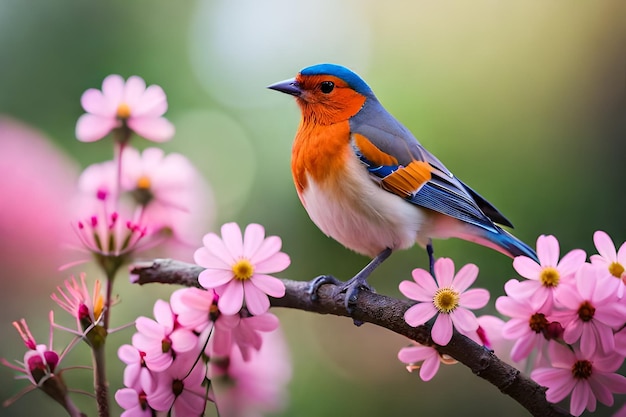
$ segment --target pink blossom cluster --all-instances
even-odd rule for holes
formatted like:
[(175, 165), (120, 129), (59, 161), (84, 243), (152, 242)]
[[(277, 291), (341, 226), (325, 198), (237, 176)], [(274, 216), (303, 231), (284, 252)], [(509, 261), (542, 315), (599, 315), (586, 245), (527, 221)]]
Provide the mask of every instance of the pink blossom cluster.
[(168, 302), (159, 299), (154, 305), (154, 318), (140, 317), (135, 322), (137, 332), (132, 336), (132, 345), (123, 345), (117, 354), (127, 366), (124, 375), (124, 388), (115, 393), (118, 404), (126, 410), (122, 416), (151, 416), (153, 412), (171, 412), (179, 416), (203, 415), (207, 400), (214, 402), (221, 415), (229, 417), (247, 416), (252, 409), (257, 413), (277, 410), (282, 405), (285, 385), (290, 376), (286, 347), (280, 332), (278, 318), (268, 311), (267, 293), (277, 297), (284, 295), (285, 287), (281, 281), (267, 274), (281, 271), (289, 265), (289, 257), (280, 251), (280, 240), (273, 236), (265, 238), (263, 227), (255, 224), (247, 226), (245, 236), (235, 223), (223, 225), (221, 239), (214, 234), (205, 235), (203, 247), (196, 252), (196, 260), (207, 269), (201, 273), (200, 282), (204, 287), (218, 273), (220, 277), (219, 284), (204, 289), (186, 288), (175, 291)]
[(161, 87), (154, 85), (147, 87), (142, 77), (132, 76), (126, 81), (119, 75), (110, 75), (103, 81), (102, 90), (90, 89), (83, 94), (81, 102), (87, 113), (81, 116), (77, 124), (76, 133), (79, 140), (87, 142), (98, 140), (112, 132), (115, 142), (115, 158), (111, 160), (90, 165), (82, 173), (78, 182), (79, 195), (75, 204), (76, 217), (81, 220), (74, 222), (74, 229), (82, 247), (94, 256), (105, 269), (123, 262), (134, 252), (173, 242), (179, 247), (167, 247), (174, 250), (182, 246), (186, 254), (200, 236), (197, 232), (210, 223), (213, 210), (211, 192), (197, 170), (187, 158), (177, 153), (166, 154), (162, 149), (149, 147), (140, 152), (129, 144), (133, 134), (158, 142), (168, 140), (174, 133), (173, 125), (162, 116), (167, 109), (167, 100)]
[(583, 250), (575, 249), (560, 257), (559, 241), (553, 236), (540, 236), (537, 241), (538, 263), (524, 256), (514, 258), (513, 267), (525, 280), (512, 279), (505, 284), (506, 296), (498, 297), (496, 307), (500, 313), (510, 318), (503, 328), (503, 337), (515, 341), (511, 353), (511, 358), (515, 361), (527, 360), (532, 370), (531, 377), (540, 384), (548, 388), (546, 394), (548, 400), (557, 403), (570, 396), (570, 413), (577, 416), (585, 410), (595, 411), (597, 401), (609, 406), (614, 405), (613, 393), (626, 393), (626, 377), (616, 373), (622, 364), (626, 355), (624, 327), (626, 323), (626, 300), (623, 296), (625, 283), (626, 243), (617, 250), (610, 237), (604, 231), (596, 231), (593, 238), (598, 254), (591, 255), (589, 263)]
[[(613, 394), (626, 392), (626, 377), (617, 373), (626, 358), (626, 298), (623, 293), (626, 283), (626, 242), (617, 249), (608, 234), (599, 230), (592, 236), (598, 253), (587, 258), (584, 250), (574, 249), (560, 257), (559, 241), (553, 236), (540, 236), (537, 241), (538, 262), (522, 255), (513, 259), (513, 267), (522, 279), (511, 279), (504, 285), (505, 295), (496, 299), (496, 308), (508, 321), (492, 316), (475, 317), (469, 310), (485, 306), (489, 295), (481, 291), (467, 289), (476, 279), (478, 271), (473, 265), (465, 265), (455, 276), (452, 260), (438, 258), (434, 267), (434, 276), (422, 269), (413, 270), (414, 281), (405, 281), (400, 284), (400, 291), (409, 298), (419, 302), (406, 311), (405, 319), (410, 326), (422, 325), (433, 319), (431, 335), (434, 344), (443, 345), (448, 343), (454, 329), (492, 350), (503, 358), (527, 367), (533, 379), (547, 388), (546, 395), (548, 401), (556, 403), (570, 396), (570, 413), (577, 416), (586, 410), (595, 411), (597, 401), (609, 406), (614, 404)], [(401, 349), (397, 357), (406, 364), (409, 371), (419, 369), (421, 379), (430, 381), (438, 371), (440, 363), (456, 363), (452, 359), (441, 355), (435, 346), (423, 346), (413, 341), (411, 346)]]

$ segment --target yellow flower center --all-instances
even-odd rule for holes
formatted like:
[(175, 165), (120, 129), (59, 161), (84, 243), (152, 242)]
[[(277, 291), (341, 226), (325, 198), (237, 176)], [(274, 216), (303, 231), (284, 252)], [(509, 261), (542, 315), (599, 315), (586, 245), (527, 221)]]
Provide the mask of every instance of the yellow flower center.
[(127, 119), (129, 118), (131, 114), (131, 110), (129, 105), (125, 103), (121, 103), (118, 105), (117, 112), (117, 117), (121, 119)]
[(243, 281), (250, 279), (253, 275), (254, 271), (254, 266), (246, 259), (241, 259), (232, 266), (232, 270), (234, 274), (234, 278), (238, 280)]
[(622, 274), (623, 274), (625, 269), (623, 265), (618, 262), (612, 262), (609, 266), (609, 272), (614, 276), (618, 278), (621, 278)]
[(459, 293), (451, 288), (439, 288), (433, 297), (433, 303), (436, 308), (442, 313), (446, 314), (451, 312), (456, 309), (459, 305)]
[(540, 275), (540, 281), (544, 287), (554, 287), (558, 286), (560, 279), (560, 275), (557, 269), (553, 267), (545, 267), (542, 271)]
[(151, 181), (149, 177), (145, 175), (142, 175), (137, 181), (137, 188), (140, 189), (146, 190), (150, 189), (151, 185)]

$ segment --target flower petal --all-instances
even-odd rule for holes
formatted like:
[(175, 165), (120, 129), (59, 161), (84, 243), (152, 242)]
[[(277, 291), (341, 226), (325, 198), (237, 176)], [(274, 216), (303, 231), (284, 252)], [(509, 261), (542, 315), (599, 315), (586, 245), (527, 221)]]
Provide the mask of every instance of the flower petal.
[(134, 109), (136, 105), (140, 102), (142, 94), (143, 94), (146, 88), (145, 80), (138, 76), (134, 75), (128, 78), (124, 86), (123, 93), (121, 99), (121, 101), (129, 106), (131, 110), (131, 114), (134, 115), (135, 113)]
[(478, 275), (479, 270), (477, 266), (473, 264), (466, 264), (458, 271), (451, 285), (456, 290), (460, 293), (462, 293), (474, 283)]
[(556, 267), (559, 260), (560, 249), (558, 240), (554, 236), (550, 235), (541, 235), (537, 240), (537, 254), (541, 264), (544, 267), (549, 266)]
[(282, 244), (282, 240), (277, 236), (267, 236), (259, 247), (252, 255), (250, 259), (254, 264), (259, 264), (268, 259), (280, 251)]
[(478, 328), (478, 322), (474, 313), (467, 309), (459, 307), (449, 314), (452, 322), (455, 327), (461, 331), (466, 333), (474, 331)]
[(436, 319), (431, 332), (431, 337), (436, 344), (443, 346), (447, 345), (452, 337), (453, 331), (453, 327), (452, 320), (449, 314), (439, 314)]
[(231, 270), (232, 265), (228, 263), (223, 259), (213, 254), (209, 249), (205, 247), (201, 247), (194, 252), (194, 262), (198, 265), (207, 268), (218, 269)]
[(489, 300), (490, 296), (489, 291), (485, 289), (475, 288), (477, 289), (472, 289), (465, 292), (460, 295), (459, 304), (461, 306), (470, 309), (477, 309), (482, 308), (486, 306)]
[(540, 274), (543, 268), (536, 262), (530, 258), (525, 256), (516, 256), (513, 261), (513, 266), (519, 275), (525, 278), (534, 280), (538, 280)]
[(252, 259), (257, 250), (261, 247), (265, 237), (265, 232), (264, 227), (260, 225), (255, 223), (251, 223), (246, 227), (243, 240), (243, 256), (248, 259)]
[(422, 325), (432, 318), (437, 312), (437, 311), (432, 303), (418, 303), (407, 310), (404, 315), (404, 319), (410, 326), (415, 327)]
[(435, 279), (429, 272), (421, 268), (417, 268), (412, 271), (412, 276), (414, 280), (419, 286), (423, 288), (425, 293), (430, 294), (431, 298), (439, 288)]
[(617, 260), (617, 254), (614, 243), (610, 237), (606, 232), (598, 230), (594, 233), (593, 238), (594, 243), (599, 255), (607, 261), (611, 262)]
[(243, 287), (244, 287), (245, 297), (246, 306), (249, 312), (253, 315), (259, 315), (264, 313), (268, 311), (270, 306), (269, 300), (266, 294), (258, 288), (250, 281), (245, 281)]
[(102, 85), (102, 93), (116, 108), (121, 102), (123, 94), (125, 83), (124, 79), (120, 75), (116, 74), (111, 74), (104, 79)]
[(243, 305), (244, 295), (244, 289), (242, 283), (239, 281), (232, 281), (221, 288), (222, 292), (218, 300), (218, 307), (221, 313), (228, 315), (233, 315), (239, 313)]
[(226, 284), (230, 282), (235, 278), (232, 271), (217, 269), (206, 269), (200, 272), (198, 279), (199, 284), (206, 289), (217, 288)]
[(162, 117), (156, 118), (145, 116), (140, 116), (138, 117), (132, 117), (127, 120), (128, 125), (135, 133), (144, 138), (156, 142), (165, 142), (171, 139), (175, 133), (175, 127), (170, 121)]
[[(406, 297), (413, 300), (423, 302), (432, 302), (434, 292), (430, 292), (426, 291), (423, 287), (412, 281), (404, 280), (399, 285), (399, 289), (402, 294)], [(431, 277), (430, 281), (434, 283)]]
[(80, 116), (77, 122), (75, 134), (78, 140), (84, 142), (93, 142), (103, 138), (110, 133), (113, 129), (117, 127), (118, 122), (115, 118), (95, 115), (93, 114), (87, 113)]
[(132, 107), (133, 114), (137, 116), (154, 117), (160, 117), (167, 111), (168, 105), (165, 93), (161, 87), (156, 85), (151, 85), (142, 93), (139, 99)]
[(290, 264), (290, 258), (286, 253), (282, 252), (277, 252), (270, 257), (264, 260), (254, 264), (255, 272), (261, 273), (263, 274), (280, 272), (286, 269)]
[(429, 381), (435, 376), (438, 371), (441, 362), (438, 355), (432, 355), (424, 361), (420, 369), (420, 374), (419, 372), (420, 378), (424, 381)]
[(451, 258), (440, 258), (435, 262), (434, 269), (434, 274), (440, 288), (449, 287), (451, 286), (454, 278), (454, 264)]
[(255, 274), (251, 277), (250, 282), (256, 287), (260, 290), (269, 295), (273, 297), (279, 298), (284, 296), (286, 291), (285, 284), (279, 279), (272, 276), (261, 274)]
[(569, 276), (574, 274), (585, 262), (586, 258), (586, 253), (581, 249), (574, 249), (563, 256), (559, 263), (557, 268), (562, 276), (563, 277)]
[(86, 112), (99, 116), (108, 117), (108, 118), (115, 117), (116, 108), (107, 99), (100, 90), (92, 88), (85, 91), (81, 97), (81, 104)]
[(225, 223), (221, 228), (221, 237), (223, 241), (225, 246), (231, 255), (237, 260), (242, 258), (243, 254), (243, 238), (241, 230), (237, 223), (231, 222), (229, 223)]

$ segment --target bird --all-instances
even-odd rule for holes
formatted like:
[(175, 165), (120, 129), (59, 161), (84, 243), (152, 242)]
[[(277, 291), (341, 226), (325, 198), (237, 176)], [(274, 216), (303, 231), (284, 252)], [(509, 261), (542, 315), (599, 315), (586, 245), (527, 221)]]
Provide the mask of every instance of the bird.
[(269, 89), (294, 96), (301, 112), (300, 123), (292, 146), (291, 167), (295, 187), (300, 200), (312, 221), (322, 232), (347, 248), (371, 258), (370, 262), (350, 280), (343, 282), (330, 275), (322, 275), (311, 282), (310, 294), (315, 298), (319, 287), (327, 282), (338, 285), (338, 293), (345, 293), (345, 306), (350, 312), (360, 290), (372, 290), (367, 281), (371, 273), (395, 251), (407, 249), (417, 244), (427, 250), (430, 270), (433, 275), (434, 257), (432, 239), (458, 238), (491, 248), (513, 258), (522, 255), (537, 261), (536, 251), (501, 227), (514, 227), (492, 204), (458, 178), (436, 157), (425, 148), (408, 129), (383, 107), (368, 84), (352, 70), (338, 64), (322, 63), (303, 68), (295, 77), (269, 85)]

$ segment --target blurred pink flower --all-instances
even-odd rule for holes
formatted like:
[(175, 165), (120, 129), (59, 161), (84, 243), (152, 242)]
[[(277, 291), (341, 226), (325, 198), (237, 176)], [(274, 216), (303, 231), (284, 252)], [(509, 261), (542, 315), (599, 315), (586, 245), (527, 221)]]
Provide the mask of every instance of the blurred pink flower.
[(454, 326), (464, 333), (473, 332), (479, 327), (476, 317), (470, 310), (484, 307), (489, 299), (489, 292), (484, 289), (475, 289), (467, 290), (477, 278), (478, 268), (472, 264), (468, 264), (461, 268), (455, 276), (455, 269), (453, 261), (448, 258), (440, 258), (435, 262), (434, 269), (435, 278), (427, 271), (419, 268), (413, 270), (412, 275), (415, 281), (401, 281), (399, 288), (403, 295), (420, 303), (409, 308), (405, 313), (404, 318), (409, 325), (415, 327), (424, 324), (433, 317), (437, 316), (431, 332), (431, 336), (434, 342), (440, 345), (446, 345), (451, 339)]
[(291, 366), (287, 344), (281, 331), (277, 329), (269, 333), (263, 333), (260, 350), (253, 352), (250, 358), (246, 360), (237, 349), (230, 352), (228, 361), (210, 360), (208, 375), (211, 380), (211, 385), (215, 402), (220, 416), (229, 417), (261, 417), (269, 413), (279, 412), (284, 406), (285, 402), (287, 384), (291, 377)]
[(85, 198), (77, 204), (79, 212), (90, 211), (100, 206), (102, 201), (110, 201), (116, 199), (117, 185), (117, 165), (113, 160), (90, 165), (84, 169), (79, 178), (78, 184), (78, 188), (81, 194)]
[(528, 280), (520, 282), (516, 287), (515, 293), (508, 296), (519, 298), (532, 298), (532, 304), (541, 308), (544, 304), (546, 309), (551, 310), (553, 302), (555, 289), (559, 286), (572, 281), (575, 273), (586, 260), (586, 253), (580, 249), (575, 249), (569, 252), (559, 260), (559, 241), (553, 236), (540, 235), (537, 240), (537, 255), (539, 259), (539, 263), (526, 256), (518, 256), (513, 261), (513, 266), (520, 275)]
[(237, 223), (226, 223), (221, 228), (222, 238), (213, 233), (206, 234), (203, 239), (204, 246), (195, 251), (194, 258), (195, 262), (206, 269), (200, 273), (198, 281), (205, 288), (215, 290), (219, 296), (218, 307), (221, 312), (228, 315), (233, 315), (239, 312), (244, 305), (252, 315), (258, 315), (266, 312), (270, 306), (268, 295), (281, 298), (285, 293), (285, 286), (280, 280), (267, 274), (283, 271), (291, 263), (287, 254), (280, 252), (281, 240), (278, 236), (265, 237), (265, 229), (259, 224), (250, 224), (246, 228), (244, 237)]
[(103, 138), (116, 128), (127, 128), (146, 139), (157, 142), (163, 142), (169, 140), (174, 134), (174, 126), (162, 116), (167, 111), (167, 103), (166, 96), (162, 88), (156, 85), (152, 85), (146, 88), (145, 82), (141, 77), (132, 76), (126, 81), (119, 75), (114, 74), (106, 77), (102, 84), (102, 91), (91, 88), (84, 92), (81, 98), (81, 104), (87, 113), (79, 117), (76, 127), (76, 135), (79, 140), (85, 142), (92, 142)]
[(558, 314), (565, 329), (563, 336), (564, 341), (569, 344), (573, 344), (579, 340), (582, 354), (588, 357), (604, 352), (606, 354), (613, 352), (615, 348), (613, 331), (622, 327), (626, 320), (626, 304), (622, 303), (610, 283), (614, 279), (603, 275), (599, 275), (598, 269), (589, 264), (584, 264), (577, 272), (575, 276), (575, 286), (562, 286), (557, 289), (556, 296), (559, 304), (563, 306), (565, 310)]
[(252, 356), (254, 351), (258, 351), (262, 346), (263, 338), (263, 334), (276, 330), (279, 326), (279, 321), (277, 317), (268, 312), (255, 316), (242, 317), (240, 314), (230, 315), (226, 315), (220, 314), (218, 319), (216, 320), (211, 342), (209, 346), (212, 350), (206, 353), (210, 356), (226, 357), (234, 350), (239, 350), (244, 361), (248, 361)]
[(135, 322), (137, 331), (132, 338), (132, 344), (140, 351), (145, 352), (144, 360), (147, 367), (152, 371), (157, 372), (161, 372), (170, 367), (175, 357), (179, 354), (190, 351), (197, 347), (198, 343), (198, 339), (191, 329), (183, 327), (178, 325), (175, 314), (172, 311), (169, 303), (163, 300), (156, 300), (154, 307), (154, 315), (156, 320), (145, 317), (138, 317)]
[(607, 283), (612, 287), (619, 298), (623, 297), (626, 284), (626, 242), (622, 243), (618, 251), (616, 247), (608, 234), (603, 231), (595, 231), (593, 238), (598, 254), (589, 256), (592, 264), (600, 269), (606, 277), (617, 278)]
[(512, 297), (511, 294), (515, 294), (519, 281), (511, 279), (505, 285), (505, 291), (508, 296), (502, 296), (497, 299), (495, 305), (497, 310), (502, 314), (511, 318), (502, 328), (502, 336), (507, 339), (515, 341), (510, 354), (512, 360), (518, 362), (529, 357), (532, 351), (536, 349), (538, 353), (535, 363), (542, 363), (548, 343), (546, 336), (551, 320), (551, 310), (539, 308), (541, 302), (536, 300), (534, 305), (531, 297), (526, 298)]
[(443, 357), (434, 347), (421, 345), (421, 344), (414, 342), (411, 346), (403, 348), (398, 352), (398, 359), (407, 365), (406, 369), (410, 372), (416, 369), (419, 369), (419, 376), (424, 381), (429, 381), (435, 376), (439, 369), (440, 363), (449, 364), (457, 363), (455, 360), (449, 357)]
[(197, 170), (185, 156), (177, 153), (165, 154), (163, 150), (158, 148), (147, 148), (141, 153), (133, 148), (126, 148), (122, 156), (122, 169), (121, 182), (122, 190), (128, 193), (134, 202), (141, 210), (141, 222), (157, 230), (168, 228), (178, 240), (185, 243), (197, 242), (201, 237), (200, 231), (212, 221), (214, 212), (212, 193), (208, 185)]
[(147, 402), (154, 409), (158, 411), (167, 411), (173, 409), (176, 416), (202, 416), (207, 400), (207, 389), (203, 385), (206, 375), (206, 364), (201, 360), (197, 360), (199, 355), (195, 352), (187, 352), (176, 357), (170, 366), (156, 374), (156, 380), (154, 390), (147, 392)]
[[(19, 275), (21, 279), (3, 280), (4, 291), (15, 297), (34, 300), (46, 297), (54, 287), (53, 280), (48, 279), (60, 265), (71, 259), (71, 253), (65, 246), (75, 238), (69, 226), (73, 216), (66, 204), (50, 203), (71, 201), (74, 195), (78, 171), (77, 164), (65, 155), (39, 132), (11, 118), (0, 115), (0, 190), (0, 261), (5, 276)], [(36, 262), (32, 261), (36, 253)]]
[(623, 362), (623, 358), (617, 355), (599, 355), (592, 357), (584, 355), (575, 347), (574, 350), (555, 341), (551, 341), (548, 348), (552, 366), (535, 369), (530, 376), (539, 384), (547, 387), (546, 396), (547, 400), (553, 403), (558, 403), (571, 393), (570, 413), (578, 417), (586, 409), (592, 412), (596, 410), (596, 400), (608, 406), (614, 405), (613, 393), (626, 393), (626, 376), (615, 373)]

